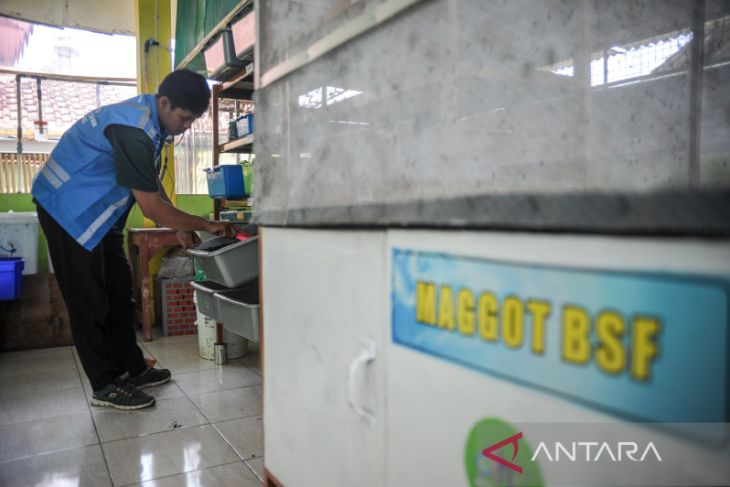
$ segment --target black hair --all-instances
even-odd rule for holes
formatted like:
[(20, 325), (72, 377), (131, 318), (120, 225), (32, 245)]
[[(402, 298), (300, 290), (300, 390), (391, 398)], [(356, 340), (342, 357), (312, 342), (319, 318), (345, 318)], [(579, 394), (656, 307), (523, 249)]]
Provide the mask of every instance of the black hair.
[(164, 96), (169, 98), (173, 108), (182, 108), (190, 111), (199, 116), (207, 110), (211, 95), (210, 89), (205, 78), (199, 74), (187, 69), (181, 69), (174, 71), (167, 75), (159, 86), (158, 90), (157, 97)]

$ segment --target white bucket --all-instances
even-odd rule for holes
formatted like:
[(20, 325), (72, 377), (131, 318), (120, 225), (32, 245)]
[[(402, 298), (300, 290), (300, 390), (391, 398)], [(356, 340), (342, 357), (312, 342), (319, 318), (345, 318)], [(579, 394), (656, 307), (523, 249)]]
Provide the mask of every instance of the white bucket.
[(23, 275), (38, 273), (38, 258), (39, 224), (36, 212), (12, 212), (0, 213), (0, 256), (22, 257), (25, 261)]
[[(201, 358), (209, 360), (214, 360), (215, 355), (216, 331), (216, 322), (196, 310), (196, 323), (198, 330), (199, 354)], [(237, 359), (246, 355), (248, 351), (248, 341), (244, 338), (236, 334), (230, 332), (224, 328), (223, 331), (223, 342), (227, 344), (226, 349), (226, 355), (228, 360)]]
[[(209, 360), (214, 360), (215, 355), (216, 333), (216, 322), (198, 312), (197, 317), (196, 324), (198, 328), (199, 354), (201, 358)], [(246, 355), (248, 346), (247, 340), (239, 335), (230, 332), (224, 328), (223, 331), (223, 341), (226, 345), (226, 355), (228, 360), (237, 359)]]

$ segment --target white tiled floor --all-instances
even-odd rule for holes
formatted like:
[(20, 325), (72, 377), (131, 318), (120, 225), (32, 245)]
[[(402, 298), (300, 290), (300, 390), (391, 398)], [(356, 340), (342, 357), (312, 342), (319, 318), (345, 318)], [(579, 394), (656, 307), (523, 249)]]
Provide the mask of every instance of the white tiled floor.
[(158, 359), (158, 367), (170, 368), (174, 376), (171, 383), (145, 390), (157, 399), (155, 407), (134, 411), (125, 411), (89, 406), (90, 388), (73, 346), (0, 354), (0, 486), (229, 486), (260, 487), (263, 467), (263, 437), (261, 412), (261, 384), (258, 349), (254, 348), (245, 358), (230, 361), (223, 368), (199, 357), (197, 335), (172, 337), (156, 337), (154, 341), (140, 344), (145, 354)]

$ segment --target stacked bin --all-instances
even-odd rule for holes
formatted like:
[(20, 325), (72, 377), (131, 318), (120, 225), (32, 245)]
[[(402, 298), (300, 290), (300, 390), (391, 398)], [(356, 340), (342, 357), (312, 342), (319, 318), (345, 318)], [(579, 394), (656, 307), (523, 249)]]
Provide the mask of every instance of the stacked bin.
[[(225, 331), (255, 342), (259, 342), (259, 326), (258, 255), (258, 237), (251, 237), (242, 241), (220, 238), (211, 239), (188, 251), (205, 274), (207, 280), (193, 282), (198, 311), (215, 322), (221, 322)], [(229, 344), (228, 358), (232, 358)]]

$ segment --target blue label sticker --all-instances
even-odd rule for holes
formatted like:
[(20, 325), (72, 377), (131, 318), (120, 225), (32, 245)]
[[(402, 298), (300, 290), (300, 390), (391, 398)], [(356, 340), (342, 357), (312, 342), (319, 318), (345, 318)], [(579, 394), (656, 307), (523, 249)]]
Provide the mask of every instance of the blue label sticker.
[(730, 281), (686, 275), (584, 270), (518, 264), (394, 248), (392, 272), (392, 324), (393, 342), (484, 372), (554, 392), (639, 420), (663, 422), (726, 422), (728, 415), (727, 391), (728, 371), (728, 292)]

